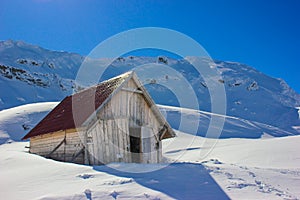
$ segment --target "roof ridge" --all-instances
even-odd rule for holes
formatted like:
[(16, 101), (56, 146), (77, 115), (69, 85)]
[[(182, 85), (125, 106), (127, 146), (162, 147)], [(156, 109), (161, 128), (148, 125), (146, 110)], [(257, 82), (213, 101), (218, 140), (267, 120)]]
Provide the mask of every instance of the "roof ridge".
[(94, 88), (97, 89), (98, 86), (100, 85), (116, 79), (123, 77), (128, 76), (134, 72), (135, 71), (128, 71), (119, 75), (106, 80), (101, 81), (101, 82), (94, 85), (88, 86), (85, 88), (77, 92), (67, 96), (68, 97), (70, 97), (76, 94), (79, 94), (88, 90), (90, 90)]

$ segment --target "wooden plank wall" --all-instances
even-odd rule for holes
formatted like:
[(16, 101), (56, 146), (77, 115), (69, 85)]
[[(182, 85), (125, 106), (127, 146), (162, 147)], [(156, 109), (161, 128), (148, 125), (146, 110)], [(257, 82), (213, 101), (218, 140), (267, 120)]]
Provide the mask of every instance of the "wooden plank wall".
[[(140, 93), (121, 90), (101, 109), (98, 115), (98, 120), (94, 125), (90, 127), (87, 134), (89, 138), (88, 150), (90, 155), (89, 158), (90, 164), (104, 164), (112, 162), (131, 162), (131, 155), (129, 151), (130, 147), (129, 131), (129, 127), (148, 127), (152, 135), (148, 140), (150, 143), (151, 152), (142, 156), (141, 162), (146, 163), (156, 163), (161, 161), (161, 143), (158, 138), (157, 134), (161, 127), (159, 122), (153, 113), (149, 105)], [(124, 85), (124, 88), (137, 89), (137, 86), (133, 80), (129, 80), (127, 85)], [(157, 141), (159, 144), (159, 148), (157, 148)]]
[(87, 143), (89, 159), (89, 164), (97, 165), (102, 164), (106, 164), (112, 162), (131, 162), (131, 159), (128, 150), (129, 139), (128, 134), (128, 120), (123, 118), (118, 119), (98, 120), (87, 132), (87, 137), (88, 143)]
[(143, 163), (158, 163), (162, 160), (161, 145), (161, 141), (159, 141), (157, 137), (154, 134), (152, 127), (141, 127), (142, 139), (142, 146), (143, 156), (142, 154)]
[(36, 154), (46, 157), (64, 138), (66, 135), (66, 142), (61, 145), (56, 151), (51, 154), (50, 158), (61, 161), (65, 161), (69, 162), (80, 163), (82, 164), (84, 162), (84, 158), (83, 153), (80, 155), (74, 160), (72, 160), (75, 154), (76, 155), (84, 146), (81, 140), (84, 138), (80, 138), (78, 134), (75, 129), (71, 129), (69, 130), (56, 132), (30, 138), (30, 152)]

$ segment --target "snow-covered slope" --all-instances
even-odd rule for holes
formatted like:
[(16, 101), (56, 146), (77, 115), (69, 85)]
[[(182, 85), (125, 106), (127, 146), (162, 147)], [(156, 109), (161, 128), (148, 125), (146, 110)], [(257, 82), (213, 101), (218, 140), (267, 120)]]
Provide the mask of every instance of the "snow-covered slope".
[[(299, 148), (300, 136), (295, 136), (264, 139), (221, 139), (217, 140), (200, 137), (176, 131), (177, 137), (166, 141), (162, 144), (168, 148), (164, 148), (164, 156), (177, 162), (200, 163), (210, 170), (210, 173), (222, 188), (232, 199), (300, 199), (300, 170), (300, 155), (298, 154)], [(201, 151), (205, 151), (203, 144), (208, 141), (212, 144), (217, 143), (205, 158), (201, 157)]]
[(283, 169), (300, 169), (300, 154), (295, 153), (300, 149), (298, 144), (300, 139), (300, 136), (294, 136), (277, 138), (259, 139), (244, 139), (240, 138), (222, 139), (211, 139), (195, 136), (182, 132), (176, 131), (177, 137), (163, 141), (165, 147), (163, 151), (168, 158), (178, 161), (190, 161), (192, 162), (197, 161), (202, 162), (201, 153), (204, 142), (208, 142), (212, 144), (216, 143), (216, 146), (211, 145), (212, 150), (204, 160), (217, 159), (222, 162), (253, 167)]
[[(212, 116), (224, 120), (224, 127), (222, 127), (222, 134), (218, 137), (223, 138), (264, 138), (288, 136), (294, 135), (294, 131), (290, 132), (284, 129), (271, 125), (249, 120), (244, 119), (236, 117), (220, 115), (208, 112), (184, 108), (169, 106), (162, 105), (158, 105), (161, 111), (165, 116), (167, 120), (173, 128), (187, 133), (204, 137), (208, 137), (207, 132), (209, 125)], [(198, 130), (195, 132), (194, 128), (198, 126)], [(180, 123), (187, 123), (181, 126), (180, 127)], [(295, 126), (294, 129), (298, 129)]]
[[(47, 50), (40, 47), (24, 43), (25, 42), (8, 41), (0, 42), (0, 110), (28, 103), (54, 101), (60, 101), (67, 95), (80, 89), (80, 85), (77, 85), (74, 81), (75, 77), (84, 57), (77, 54)], [(216, 84), (224, 85), (226, 90), (227, 106), (227, 115), (268, 125), (283, 130), (282, 134), (272, 134), (276, 136), (283, 136), (289, 134), (299, 134), (300, 121), (297, 108), (300, 104), (300, 95), (294, 91), (282, 80), (269, 77), (246, 65), (232, 62), (217, 61), (213, 62), (203, 58), (203, 62), (209, 67), (217, 69), (221, 75), (220, 79), (216, 80)], [(177, 77), (162, 70), (156, 74), (155, 79), (144, 76), (149, 71), (147, 67), (138, 67), (147, 64), (154, 63), (166, 64), (182, 74), (188, 81), (196, 92), (197, 97), (200, 104), (200, 110), (210, 112), (211, 110), (210, 95), (206, 84), (201, 76), (186, 60), (182, 59), (178, 60), (164, 57), (138, 57), (130, 56), (121, 58), (115, 60), (105, 72), (101, 80), (109, 78), (134, 68), (138, 66), (137, 72), (156, 103), (171, 106), (179, 106), (178, 101), (173, 93), (159, 84), (172, 83), (175, 88), (182, 83)], [(104, 67), (108, 60), (104, 58), (102, 59), (89, 59), (89, 62), (96, 66)], [(252, 136), (248, 134), (249, 137), (259, 137), (262, 133), (255, 132)]]
[[(299, 189), (300, 173), (299, 136), (275, 137), (252, 139), (233, 138), (227, 139), (209, 139), (182, 132), (176, 131), (177, 137), (169, 139), (163, 141), (163, 155), (166, 163), (158, 164), (136, 164), (114, 163), (103, 166), (87, 166), (58, 162), (28, 153), (28, 142), (14, 142), (0, 145), (0, 196), (4, 199), (133, 199), (245, 199), (300, 199), (300, 187)], [(58, 103), (47, 103), (31, 104), (0, 111), (0, 132), (5, 136), (2, 140), (13, 139), (17, 141), (27, 132), (24, 128), (33, 126), (52, 108)], [(266, 127), (262, 124), (227, 116), (218, 116), (228, 119), (229, 126), (225, 128), (225, 134), (235, 133), (241, 135), (262, 130), (267, 130), (269, 135), (276, 135), (279, 130), (272, 127)], [(213, 114), (206, 112), (167, 106), (158, 106), (167, 117), (176, 113), (188, 117), (191, 123), (201, 122)], [(174, 122), (172, 116), (169, 121)], [(149, 172), (140, 172), (145, 170)]]
[[(148, 173), (127, 173), (115, 170), (109, 167), (122, 169), (123, 168), (131, 168), (133, 171), (145, 167), (156, 169), (157, 165), (149, 165), (117, 163), (106, 166), (85, 166), (67, 163), (62, 163), (47, 159), (27, 153), (24, 147), (28, 143), (14, 143), (0, 146), (0, 164), (0, 184), (1, 188), (0, 193), (2, 199), (12, 199), (16, 200), (21, 199), (73, 199), (77, 200), (82, 199), (151, 199), (196, 199), (200, 198), (209, 199), (215, 198), (222, 199), (228, 199), (226, 194), (209, 174), (209, 172), (201, 164), (185, 163), (178, 163), (170, 165), (160, 170)], [(193, 173), (192, 177), (188, 174)], [(17, 176), (15, 172), (19, 172)]]
[[(27, 147), (29, 142), (18, 142), (0, 145), (0, 196), (4, 199), (133, 199), (246, 199), (300, 199), (299, 181), (300, 181), (299, 145), (300, 136), (274, 138), (265, 140), (259, 139), (224, 139), (220, 140), (209, 155), (203, 159), (198, 158), (205, 138), (188, 134), (177, 132), (178, 137), (163, 142), (164, 155), (170, 164), (136, 164), (114, 163), (103, 166), (87, 166), (58, 162), (28, 153)], [(153, 171), (146, 173), (136, 173), (145, 168)], [(173, 143), (173, 148), (169, 148), (169, 143)], [(182, 145), (193, 142), (190, 146)]]
[(15, 141), (20, 141), (23, 136), (28, 133), (28, 131), (34, 127), (42, 118), (46, 116), (47, 113), (57, 105), (57, 102), (47, 102), (43, 103), (35, 103), (16, 107), (0, 111), (0, 144)]

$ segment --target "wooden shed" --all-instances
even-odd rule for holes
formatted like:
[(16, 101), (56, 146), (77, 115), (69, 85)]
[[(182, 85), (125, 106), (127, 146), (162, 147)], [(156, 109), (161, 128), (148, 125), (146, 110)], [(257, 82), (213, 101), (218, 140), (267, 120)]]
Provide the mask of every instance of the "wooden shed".
[(161, 140), (167, 138), (174, 137), (175, 135), (172, 129), (158, 109), (151, 97), (143, 86), (134, 72), (128, 72), (67, 97), (61, 102), (22, 139), (30, 139), (30, 153), (37, 154), (49, 158), (62, 161), (93, 165), (106, 164), (112, 162), (158, 163), (162, 160), (162, 145)]

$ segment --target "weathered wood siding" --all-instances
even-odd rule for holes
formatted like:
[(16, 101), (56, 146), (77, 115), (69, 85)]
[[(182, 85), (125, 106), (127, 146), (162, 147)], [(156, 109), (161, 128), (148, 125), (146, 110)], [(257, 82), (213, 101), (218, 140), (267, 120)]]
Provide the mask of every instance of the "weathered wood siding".
[[(78, 163), (83, 163), (84, 161), (84, 151), (82, 150), (84, 147), (82, 140), (84, 138), (80, 138), (78, 134), (75, 129), (71, 129), (69, 130), (56, 132), (42, 135), (30, 138), (30, 152), (36, 154), (46, 157), (48, 157), (56, 160), (63, 161)], [(51, 152), (63, 141), (65, 137), (66, 137), (65, 143), (64, 141), (61, 145), (61, 146), (50, 155), (48, 154)], [(73, 157), (79, 153), (81, 153), (75, 158)]]
[(99, 120), (93, 124), (87, 131), (87, 135), (89, 158), (89, 164), (105, 164), (111, 162), (132, 162), (132, 155), (130, 152), (130, 128), (140, 128), (141, 134), (141, 157), (140, 162), (145, 163), (156, 163), (160, 162), (162, 157), (161, 152), (161, 143), (157, 135), (161, 127), (161, 125), (153, 113), (149, 104), (140, 92), (132, 92), (138, 88), (136, 84), (133, 80), (129, 80), (123, 88), (131, 89), (132, 91), (124, 90), (120, 90), (113, 97), (100, 111), (97, 115)]
[[(146, 101), (141, 91), (133, 92), (139, 88), (136, 83), (131, 79), (123, 86), (124, 90), (120, 89), (118, 91), (106, 105), (101, 109), (97, 115), (98, 119), (89, 125), (87, 129), (77, 134), (75, 129), (45, 134), (30, 138), (30, 152), (43, 156), (52, 158), (57, 160), (70, 162), (90, 164), (93, 165), (106, 164), (112, 162), (127, 162), (158, 163), (162, 160), (161, 142), (158, 137), (158, 133), (162, 126), (152, 110), (149, 102)], [(140, 154), (136, 158), (130, 151), (130, 138), (133, 134), (137, 134), (140, 139)], [(64, 143), (49, 156), (49, 154), (65, 139)], [(75, 159), (75, 155), (79, 155)]]
[(158, 140), (157, 136), (155, 136), (155, 132), (153, 131), (152, 127), (141, 127), (142, 141), (142, 162), (145, 163), (158, 163), (161, 161), (162, 157), (161, 145), (161, 141)]
[(96, 165), (109, 163), (112, 162), (130, 162), (128, 149), (129, 138), (127, 134), (128, 130), (128, 123), (127, 119), (118, 119), (112, 120), (98, 120), (87, 132), (87, 137), (88, 163)]

